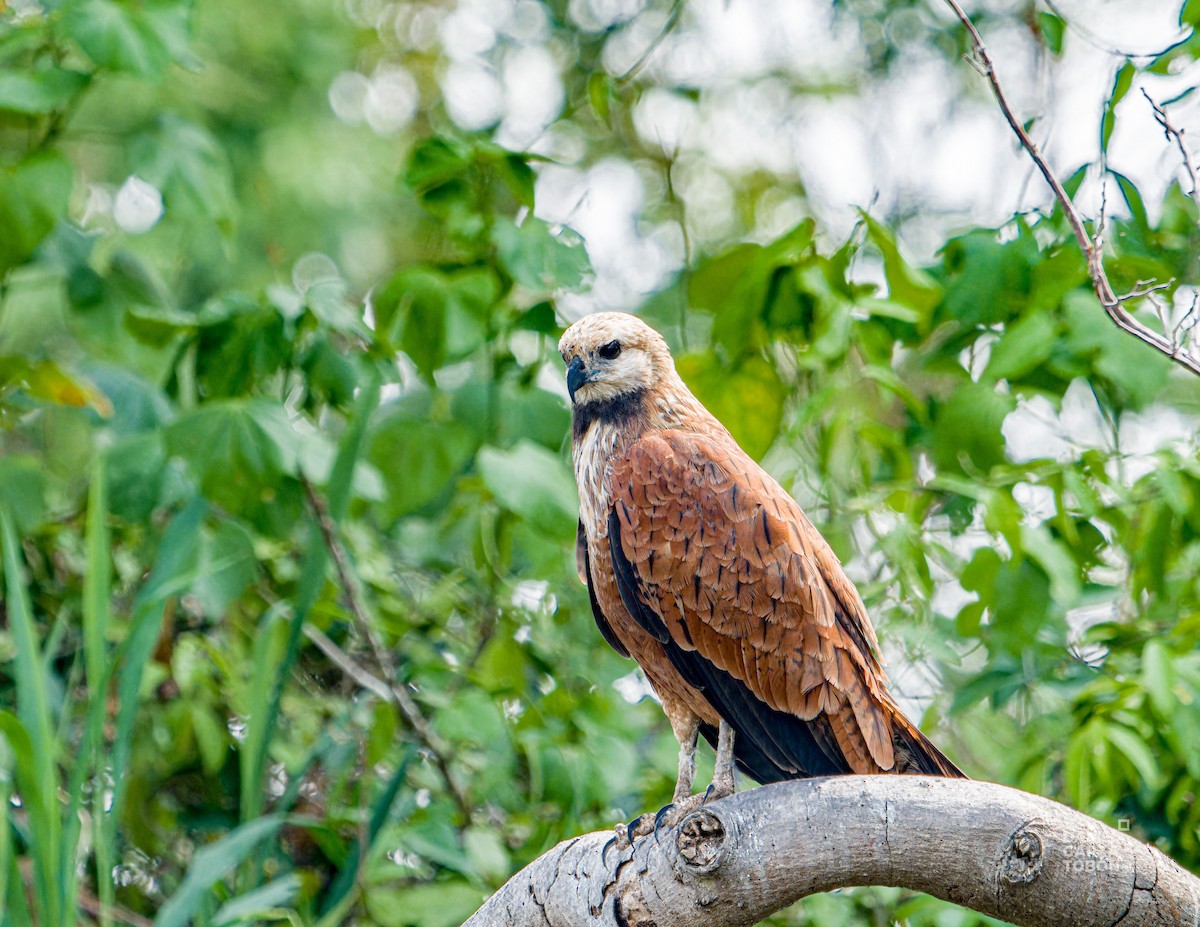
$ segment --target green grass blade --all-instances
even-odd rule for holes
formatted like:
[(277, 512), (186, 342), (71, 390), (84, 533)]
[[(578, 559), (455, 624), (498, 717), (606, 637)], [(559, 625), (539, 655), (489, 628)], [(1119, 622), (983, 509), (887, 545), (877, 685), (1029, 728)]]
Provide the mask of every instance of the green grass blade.
[[(11, 802), (13, 787), (14, 757), (6, 738), (0, 737), (0, 805), (6, 812), (4, 820), (0, 822), (0, 902), (7, 897), (9, 869), (15, 862), (13, 851), (12, 831), (7, 813)], [(5, 923), (4, 913), (0, 912), (0, 926)]]
[(14, 643), (18, 717), (28, 736), (32, 756), (28, 774), (38, 785), (37, 797), (26, 794), (32, 782), (19, 784), (30, 815), (33, 844), (34, 867), (38, 901), (48, 923), (59, 923), (61, 912), (61, 887), (59, 880), (61, 854), (62, 821), (56, 799), (58, 780), (56, 760), (57, 748), (48, 697), (48, 683), (18, 556), (18, 542), (8, 511), (0, 508), (0, 545), (3, 549), (3, 562), (8, 620)]
[(85, 540), (85, 564), (82, 625), (85, 675), (88, 695), (83, 736), (76, 755), (79, 759), (72, 769), (68, 790), (63, 881), (67, 887), (66, 896), (73, 916), (77, 869), (74, 863), (80, 832), (79, 809), (86, 777), (95, 776), (92, 794), (93, 845), (97, 890), (102, 905), (99, 920), (101, 927), (110, 927), (112, 919), (109, 913), (115, 904), (115, 889), (111, 874), (115, 850), (110, 841), (114, 835), (112, 828), (99, 826), (105, 815), (104, 803), (106, 790), (102, 781), (104, 747), (102, 733), (106, 711), (111, 669), (107, 656), (107, 637), (110, 620), (111, 580), (111, 542), (107, 519), (107, 481), (104, 457), (99, 457), (96, 464), (88, 500)]
[(304, 622), (321, 589), (325, 577), (326, 553), (319, 529), (315, 525), (310, 529), (306, 552), (301, 568), (301, 577), (295, 599), (283, 657), (280, 661), (273, 676), (266, 710), (260, 719), (247, 718), (247, 739), (250, 739), (250, 726), (257, 727), (253, 740), (255, 746), (248, 765), (249, 775), (242, 783), (242, 820), (249, 822), (261, 814), (264, 798), (264, 784), (270, 745), (278, 720), (283, 691), (289, 673), (298, 653)]
[(23, 885), (15, 856), (10, 859), (6, 875), (7, 887), (7, 897), (2, 922), (5, 927), (32, 927), (32, 921)]
[(338, 907), (353, 889), (358, 873), (359, 861), (369, 855), (388, 817), (404, 779), (411, 761), (416, 751), (410, 747), (382, 793), (373, 805), (365, 842), (358, 840), (329, 888), (326, 899), (321, 908), (322, 915), (327, 916)]
[(239, 762), (243, 786), (240, 795), (241, 820), (245, 822), (257, 817), (262, 811), (263, 792), (258, 764), (263, 754), (263, 739), (267, 732), (261, 719), (266, 718), (270, 708), (275, 681), (287, 650), (288, 632), (285, 603), (278, 603), (269, 609), (260, 622), (258, 634), (254, 642), (253, 659), (247, 704), (246, 734), (239, 750)]
[(198, 496), (171, 520), (160, 543), (155, 565), (146, 584), (140, 591), (135, 602), (131, 629), (122, 647), (124, 654), (118, 680), (118, 705), (111, 759), (115, 779), (111, 804), (107, 817), (118, 820), (127, 778), (121, 773), (128, 768), (132, 746), (132, 731), (139, 705), (138, 696), (144, 672), (160, 633), (163, 615), (168, 599), (186, 589), (193, 578), (201, 524), (208, 505)]
[(292, 903), (303, 886), (299, 873), (291, 872), (267, 883), (259, 888), (231, 899), (224, 903), (213, 918), (213, 927), (225, 927), (229, 925), (252, 923), (261, 923), (264, 917), (272, 916), (277, 910)]
[(94, 691), (105, 674), (107, 663), (106, 643), (109, 620), (109, 605), (111, 590), (111, 541), (107, 521), (107, 480), (103, 457), (97, 463), (88, 500), (86, 528), (86, 556), (83, 605), (83, 628), (86, 678), (90, 689)]
[[(241, 820), (250, 822), (262, 812), (264, 798), (264, 784), (271, 741), (277, 724), (283, 690), (299, 650), (303, 625), (324, 584), (327, 554), (319, 527), (315, 524), (311, 528), (301, 569), (301, 577), (293, 604), (291, 622), (283, 656), (271, 678), (273, 682), (270, 699), (262, 717), (247, 719), (247, 761), (243, 768), (241, 807)], [(372, 373), (357, 402), (353, 419), (340, 444), (326, 491), (332, 518), (339, 519), (348, 505), (354, 471), (364, 443), (367, 424), (378, 402), (380, 386), (378, 376)]]
[(154, 921), (154, 927), (186, 927), (208, 899), (211, 888), (216, 882), (232, 871), (264, 841), (274, 836), (284, 821), (284, 817), (271, 815), (240, 825), (218, 841), (197, 852), (192, 863), (178, 889), (162, 907)]
[(344, 515), (349, 503), (354, 471), (363, 447), (368, 423), (378, 404), (380, 389), (379, 375), (371, 370), (362, 389), (350, 424), (343, 437), (331, 472), (326, 491), (330, 515), (338, 523)]

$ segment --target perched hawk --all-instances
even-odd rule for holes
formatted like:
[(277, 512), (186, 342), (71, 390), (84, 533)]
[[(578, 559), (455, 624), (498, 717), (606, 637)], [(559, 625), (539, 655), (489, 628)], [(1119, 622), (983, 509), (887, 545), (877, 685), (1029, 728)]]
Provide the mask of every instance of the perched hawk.
[(738, 446), (727, 430), (693, 396), (677, 374), (667, 346), (658, 333), (633, 316), (619, 312), (590, 315), (568, 328), (559, 343), (573, 408), (573, 458), (581, 509), (577, 548), (580, 577), (588, 586), (596, 622), (610, 646), (638, 662), (660, 699), (681, 747), (675, 803), (691, 796), (697, 733), (718, 747), (712, 794), (733, 793), (733, 762), (759, 783), (831, 774), (899, 772), (952, 776), (964, 775), (905, 717), (887, 690), (876, 638), (862, 601), (830, 547), (783, 488)]

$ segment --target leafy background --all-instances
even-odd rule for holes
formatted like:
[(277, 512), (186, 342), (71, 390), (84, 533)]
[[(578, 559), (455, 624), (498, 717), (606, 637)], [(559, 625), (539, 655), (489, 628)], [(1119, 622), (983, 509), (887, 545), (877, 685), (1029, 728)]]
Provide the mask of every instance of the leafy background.
[[(4, 619), (0, 637), (0, 904), (2, 924), (456, 925), (517, 868), (562, 839), (664, 804), (673, 783), (674, 742), (639, 677), (601, 642), (573, 568), (574, 499), (556, 335), (585, 306), (623, 303), (579, 236), (542, 206), (554, 169), (635, 165), (643, 188), (638, 228), (668, 227), (683, 260), (625, 303), (665, 333), (692, 388), (798, 497), (848, 565), (874, 615), (904, 704), (969, 773), (1063, 800), (1200, 867), (1200, 482), (1196, 382), (1105, 320), (1059, 211), (1013, 212), (999, 227), (945, 226), (916, 263), (906, 242), (933, 234), (903, 202), (861, 211), (846, 230), (818, 220), (819, 198), (794, 171), (723, 169), (726, 210), (718, 223), (673, 150), (637, 127), (639, 104), (656, 94), (704, 106), (718, 91), (675, 83), (627, 54), (688, 39), (699, 13), (685, 5), (533, 2), (479, 6), (82, 0), (0, 4), (0, 520)], [(1119, 292), (1153, 277), (1164, 324), (1184, 337), (1200, 242), (1193, 191), (1174, 160), (1148, 202), (1134, 178), (1111, 176), (1107, 264)], [(953, 93), (984, 100), (953, 23), (924, 4), (854, 2), (832, 14), (864, 65), (857, 81), (818, 88), (787, 72), (773, 79), (848, 107), (919, 52), (960, 71)], [(562, 81), (549, 151), (519, 145), (497, 117), (455, 111), (441, 88), (461, 59), (476, 16), (492, 34), (475, 52), (496, 66), (520, 49), (540, 48)], [(796, 925), (969, 925), (982, 918), (898, 889), (861, 889), (812, 898), (773, 920)], [(1200, 9), (1191, 1), (1180, 12), (1181, 41), (1157, 55), (1116, 61), (1095, 161), (1130, 110), (1130, 88), (1193, 74)], [(1051, 7), (1016, 4), (977, 17), (1052, 68), (1080, 34)], [(779, 191), (800, 214), (779, 229)], [(1095, 163), (1071, 179), (1095, 186)]]

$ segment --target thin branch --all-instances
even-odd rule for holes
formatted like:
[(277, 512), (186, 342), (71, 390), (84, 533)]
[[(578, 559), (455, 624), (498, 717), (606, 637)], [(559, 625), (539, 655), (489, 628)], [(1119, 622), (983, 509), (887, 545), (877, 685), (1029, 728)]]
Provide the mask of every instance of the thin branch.
[(1090, 237), (1083, 218), (1069, 195), (1051, 169), (1045, 157), (1028, 134), (1013, 109), (997, 76), (994, 64), (975, 25), (956, 0), (945, 0), (971, 36), (973, 48), (969, 62), (986, 77), (1008, 124), (1052, 190), (1065, 215), (1086, 260), (1093, 287), (1102, 306), (1112, 321), (1121, 329), (1146, 343), (1194, 374), (1200, 377), (1200, 360), (1164, 334), (1153, 331), (1130, 314), (1114, 291), (1104, 268), (1102, 252)]
[(622, 850), (612, 845), (612, 831), (582, 835), (558, 845), (509, 880), (466, 923), (470, 927), (748, 927), (807, 895), (858, 885), (896, 886), (917, 890), (1023, 927), (1081, 927), (1107, 923), (1128, 927), (1197, 927), (1200, 923), (1200, 880), (1151, 846), (1057, 802), (992, 783), (918, 776), (874, 775), (795, 780), (758, 788), (712, 803)]
[(433, 761), (454, 801), (464, 822), (469, 823), (473, 817), (469, 801), (453, 775), (447, 759), (448, 751), (432, 728), (406, 686), (395, 681), (396, 675), (391, 654), (375, 634), (373, 624), (363, 605), (358, 583), (325, 501), (308, 480), (304, 479), (303, 484), (308, 501), (315, 514), (323, 540), (335, 565), (345, 606), (350, 613), (356, 630), (368, 643), (382, 679), (375, 677), (341, 650), (336, 644), (314, 627), (305, 626), (305, 633), (332, 661), (358, 684), (386, 701), (395, 705), (425, 751)]
[(85, 889), (80, 889), (78, 897), (79, 907), (86, 913), (95, 917), (105, 916), (117, 922), (135, 927), (153, 927), (153, 922), (148, 918), (121, 906), (107, 906), (97, 897)]
[(1122, 296), (1116, 297), (1122, 302), (1133, 299), (1146, 297), (1156, 292), (1169, 289), (1175, 283), (1175, 278), (1172, 278), (1166, 282), (1160, 283), (1150, 280), (1140, 280), (1136, 281), (1132, 290)]
[(683, 9), (683, 0), (675, 0), (667, 19), (657, 36), (635, 63), (623, 74), (617, 78), (617, 85), (624, 85), (630, 82), (638, 75), (661, 44), (677, 26)]
[(1141, 92), (1152, 108), (1157, 122), (1163, 128), (1165, 137), (1169, 142), (1173, 140), (1179, 149), (1182, 161), (1189, 178), (1191, 186), (1189, 194), (1191, 198), (1196, 199), (1199, 187), (1196, 170), (1190, 153), (1183, 138), (1184, 130), (1178, 128), (1171, 123), (1164, 107), (1157, 103), (1143, 87)]

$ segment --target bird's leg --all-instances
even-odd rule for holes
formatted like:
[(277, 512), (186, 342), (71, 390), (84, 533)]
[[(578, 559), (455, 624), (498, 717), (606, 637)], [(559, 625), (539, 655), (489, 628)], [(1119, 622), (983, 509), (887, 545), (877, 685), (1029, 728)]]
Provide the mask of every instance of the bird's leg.
[(663, 706), (680, 746), (677, 781), (672, 802), (656, 814), (646, 813), (625, 824), (618, 824), (615, 829), (614, 843), (620, 849), (627, 849), (634, 839), (655, 832), (665, 819), (673, 821), (675, 811), (681, 810), (686, 813), (703, 797), (691, 795), (695, 771), (695, 757), (700, 721), (685, 705), (668, 697), (663, 697)]
[(725, 721), (721, 721), (718, 730), (718, 741), (713, 781), (703, 793), (691, 794), (695, 768), (694, 756), (698, 731), (698, 722), (691, 728), (689, 737), (680, 739), (679, 776), (672, 804), (660, 810), (655, 820), (655, 831), (662, 827), (672, 827), (678, 824), (691, 812), (703, 806), (706, 802), (730, 796), (736, 791), (736, 783), (733, 748), (735, 732)]
[(712, 782), (706, 795), (706, 800), (727, 797), (736, 793), (736, 780), (734, 754), (733, 750), (735, 733), (732, 727), (722, 719), (719, 726), (716, 757)]
[(682, 732), (676, 731), (680, 744), (677, 781), (673, 796), (672, 803), (679, 804), (689, 797), (692, 791), (695, 772), (695, 758), (699, 729), (699, 720), (693, 717), (690, 724), (686, 726)]

